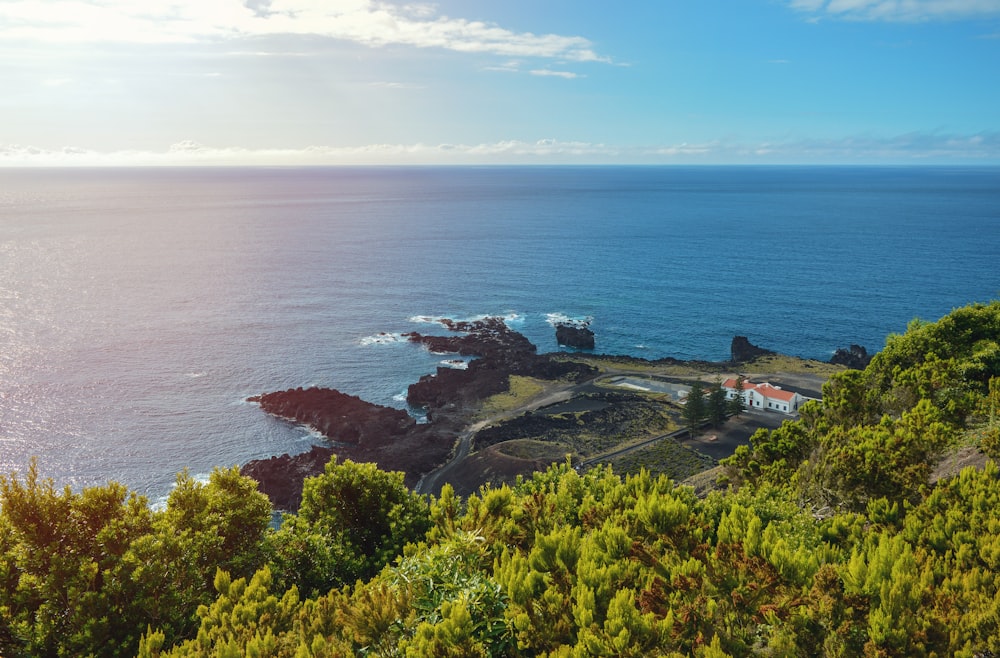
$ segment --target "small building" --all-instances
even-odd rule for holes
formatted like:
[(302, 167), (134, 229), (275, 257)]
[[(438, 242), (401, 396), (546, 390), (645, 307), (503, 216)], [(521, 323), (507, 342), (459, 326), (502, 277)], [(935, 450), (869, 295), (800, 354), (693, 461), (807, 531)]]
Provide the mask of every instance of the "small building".
[(722, 383), (722, 388), (726, 391), (727, 399), (733, 399), (738, 395), (742, 395), (744, 406), (749, 409), (769, 410), (789, 414), (794, 414), (807, 399), (806, 397), (794, 392), (784, 390), (779, 387), (766, 382), (762, 383), (755, 383), (744, 380), (742, 393), (736, 389), (736, 379), (731, 378)]

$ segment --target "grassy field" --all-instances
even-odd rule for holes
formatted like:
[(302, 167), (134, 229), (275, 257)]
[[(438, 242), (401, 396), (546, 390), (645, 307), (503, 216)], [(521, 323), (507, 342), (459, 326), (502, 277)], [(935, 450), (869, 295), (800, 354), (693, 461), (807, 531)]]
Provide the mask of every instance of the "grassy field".
[(679, 481), (714, 467), (716, 462), (709, 457), (679, 444), (671, 439), (665, 439), (649, 447), (623, 455), (610, 461), (615, 472), (623, 475), (637, 473), (643, 468), (655, 475), (663, 474), (675, 480)]
[(742, 372), (751, 372), (764, 374), (793, 373), (827, 376), (840, 372), (846, 369), (842, 366), (819, 361), (803, 359), (796, 357), (781, 355), (768, 355), (739, 366)]
[(483, 403), (479, 416), (486, 416), (506, 412), (525, 404), (545, 390), (545, 384), (538, 379), (515, 375), (510, 375), (509, 380), (509, 390), (486, 399)]
[(573, 453), (572, 449), (564, 443), (533, 440), (513, 440), (497, 444), (496, 448), (499, 453), (514, 458), (528, 460), (560, 460), (565, 459), (566, 455)]
[(581, 362), (596, 367), (603, 373), (625, 370), (637, 373), (650, 374), (687, 378), (735, 372), (751, 372), (763, 374), (794, 373), (828, 376), (844, 370), (844, 367), (825, 362), (778, 354), (764, 356), (746, 363), (736, 364), (721, 362), (706, 362), (696, 361), (676, 363), (646, 361), (627, 357), (574, 354), (559, 358), (563, 360)]
[(714, 364), (706, 362), (674, 363), (661, 363), (623, 357), (602, 355), (591, 355), (573, 354), (558, 358), (565, 361), (580, 362), (596, 367), (602, 373), (616, 372), (623, 370), (639, 374), (662, 375), (680, 377), (691, 377), (705, 374), (709, 372), (722, 372), (722, 364)]

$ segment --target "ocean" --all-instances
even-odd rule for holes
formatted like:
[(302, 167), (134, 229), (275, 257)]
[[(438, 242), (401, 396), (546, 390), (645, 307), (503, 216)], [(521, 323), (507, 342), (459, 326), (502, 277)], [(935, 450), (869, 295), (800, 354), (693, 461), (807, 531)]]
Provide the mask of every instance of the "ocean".
[(560, 319), (590, 320), (600, 353), (725, 360), (734, 334), (782, 353), (827, 360), (837, 348), (856, 343), (875, 351), (916, 316), (931, 321), (962, 305), (1000, 297), (1000, 168), (934, 167), (379, 167), (375, 168), (0, 169), (0, 472), (24, 471), (35, 456), (42, 475), (75, 488), (115, 480), (160, 501), (183, 468), (200, 477), (217, 467), (309, 448), (317, 438), (244, 402), (249, 395), (298, 386), (329, 386), (380, 404), (405, 407), (405, 387), (446, 359), (400, 339), (405, 331), (439, 332), (435, 318), (467, 319), (497, 313), (544, 351), (557, 351), (552, 323)]

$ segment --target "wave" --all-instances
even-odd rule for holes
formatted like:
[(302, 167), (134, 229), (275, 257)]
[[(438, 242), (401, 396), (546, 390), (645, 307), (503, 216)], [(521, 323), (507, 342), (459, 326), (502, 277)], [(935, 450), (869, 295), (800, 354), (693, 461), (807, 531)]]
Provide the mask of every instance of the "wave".
[(454, 369), (464, 370), (468, 369), (469, 364), (467, 361), (460, 359), (447, 359), (440, 362), (444, 366)]
[(444, 324), (444, 322), (447, 318), (440, 316), (414, 315), (407, 320), (412, 323), (425, 324)]
[(500, 317), (508, 326), (512, 324), (523, 324), (524, 320), (524, 316), (514, 311), (509, 311), (504, 313), (488, 313), (462, 317), (448, 316), (416, 315), (409, 317), (408, 321), (420, 324), (438, 324), (443, 326), (447, 326), (448, 322), (464, 322), (468, 323), (480, 321), (493, 317)]
[(588, 327), (593, 320), (593, 316), (570, 316), (560, 312), (546, 313), (546, 320), (551, 326), (556, 327), (560, 325), (567, 325), (582, 328)]
[(400, 333), (395, 333), (381, 332), (374, 335), (361, 338), (359, 342), (361, 346), (382, 345), (408, 342), (407, 337)]

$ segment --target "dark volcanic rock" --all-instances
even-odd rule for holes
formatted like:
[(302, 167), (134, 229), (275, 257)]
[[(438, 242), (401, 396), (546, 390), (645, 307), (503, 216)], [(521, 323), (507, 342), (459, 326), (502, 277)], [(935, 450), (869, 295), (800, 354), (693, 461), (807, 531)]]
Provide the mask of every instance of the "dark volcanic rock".
[(252, 402), (257, 402), (263, 410), (271, 414), (305, 424), (332, 440), (345, 443), (360, 444), (367, 442), (381, 442), (404, 434), (417, 423), (404, 411), (370, 403), (355, 396), (350, 396), (333, 389), (317, 388), (300, 388), (264, 394), (248, 398)]
[(435, 374), (423, 376), (407, 388), (407, 401), (410, 405), (427, 408), (429, 419), (435, 420), (440, 412), (447, 412), (469, 403), (484, 399), (496, 394), (504, 392), (509, 388), (509, 370), (501, 367), (492, 362), (477, 360), (472, 362), (465, 371), (440, 366)]
[(753, 345), (746, 336), (735, 336), (732, 341), (731, 348), (731, 360), (735, 363), (740, 363), (750, 361), (759, 357), (774, 354), (772, 351)]
[(612, 393), (589, 393), (582, 398), (591, 403), (598, 403), (596, 407), (573, 413), (549, 414), (542, 410), (524, 414), (484, 428), (475, 435), (474, 446), (476, 450), (511, 440), (531, 439), (549, 443), (557, 443), (564, 441), (571, 444), (578, 439), (584, 426), (588, 434), (592, 435), (592, 448), (598, 453), (619, 444), (627, 436), (635, 436), (637, 432), (647, 432), (652, 428), (666, 431), (670, 424), (664, 419), (662, 405), (637, 394), (616, 392)]
[(468, 356), (476, 356), (500, 363), (517, 362), (528, 356), (536, 354), (537, 349), (524, 335), (510, 329), (501, 318), (490, 317), (472, 322), (455, 322), (448, 320), (442, 321), (445, 327), (461, 335), (441, 336), (426, 336), (415, 332), (406, 334), (410, 341), (425, 345), (431, 351), (437, 353), (452, 353)]
[(847, 368), (861, 370), (867, 367), (871, 360), (873, 355), (869, 355), (865, 347), (853, 344), (848, 348), (838, 348), (834, 355), (830, 360), (831, 364), (847, 366)]
[(569, 324), (561, 323), (556, 326), (556, 339), (558, 344), (579, 349), (594, 349), (595, 345), (595, 339), (594, 332), (584, 325)]
[(323, 472), (325, 466), (334, 455), (332, 448), (318, 446), (314, 446), (310, 451), (293, 456), (287, 454), (263, 460), (254, 460), (241, 467), (241, 474), (255, 479), (261, 492), (268, 496), (275, 508), (284, 511), (296, 511), (301, 501), (304, 478)]
[(426, 336), (416, 333), (408, 334), (410, 340), (425, 345), (433, 352), (458, 354), (480, 357), (470, 362), (466, 371), (440, 367), (435, 374), (422, 377), (408, 388), (407, 399), (409, 404), (427, 408), (429, 419), (434, 420), (439, 414), (508, 390), (510, 375), (532, 376), (543, 379), (556, 379), (562, 377), (576, 377), (597, 373), (595, 368), (581, 364), (559, 362), (546, 355), (537, 355), (535, 346), (521, 334), (508, 328), (502, 319), (493, 317), (473, 322), (443, 322), (448, 329), (463, 334), (456, 336)]

